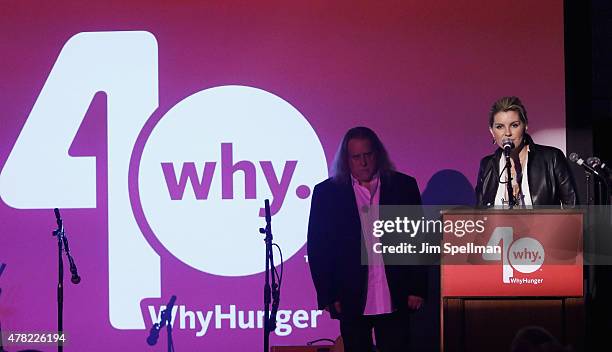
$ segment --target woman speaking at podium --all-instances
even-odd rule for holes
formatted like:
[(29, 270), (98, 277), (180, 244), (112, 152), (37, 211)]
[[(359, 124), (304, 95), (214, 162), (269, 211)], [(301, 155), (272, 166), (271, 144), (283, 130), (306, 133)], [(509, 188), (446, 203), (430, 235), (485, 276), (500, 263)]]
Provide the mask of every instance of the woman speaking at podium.
[[(503, 97), (494, 102), (489, 113), (489, 130), (498, 149), (492, 154), (485, 157), (481, 160), (476, 189), (477, 207), (506, 207), (555, 206), (570, 207), (577, 204), (576, 187), (566, 159), (562, 151), (554, 147), (535, 144), (527, 132), (528, 126), (527, 111), (518, 97)], [(511, 186), (508, 183), (508, 163), (510, 167)]]

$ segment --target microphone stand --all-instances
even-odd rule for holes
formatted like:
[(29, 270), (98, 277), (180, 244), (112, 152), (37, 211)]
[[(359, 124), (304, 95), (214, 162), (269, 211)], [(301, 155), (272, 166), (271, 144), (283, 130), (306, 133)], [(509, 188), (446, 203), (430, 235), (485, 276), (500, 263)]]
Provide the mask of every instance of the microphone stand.
[[(279, 286), (276, 282), (276, 276), (274, 272), (270, 272), (275, 270), (272, 247), (273, 245), (273, 237), (271, 227), (271, 216), (268, 198), (265, 201), (265, 211), (266, 227), (259, 229), (260, 233), (266, 234), (265, 240), (266, 246), (265, 276), (264, 291), (264, 352), (269, 352), (269, 336), (271, 332), (276, 329), (276, 316), (278, 308), (280, 295)], [(270, 313), (270, 304), (272, 300), (272, 310)], [(270, 283), (270, 276), (271, 278), (271, 286)]]
[[(62, 254), (63, 250), (63, 241), (62, 237), (65, 236), (63, 228), (63, 224), (61, 219), (58, 219), (58, 228), (53, 232), (53, 236), (57, 236), (58, 252), (58, 274), (57, 297), (57, 307), (58, 329), (58, 334), (62, 335), (63, 331), (63, 286), (64, 274)], [(58, 340), (58, 352), (63, 352), (63, 345)]]
[[(64, 279), (64, 269), (62, 256), (62, 252), (65, 252), (68, 259), (72, 276), (71, 280), (74, 284), (78, 284), (81, 280), (77, 273), (77, 269), (69, 249), (67, 237), (64, 230), (63, 221), (60, 216), (59, 209), (55, 208), (54, 210), (58, 228), (53, 231), (53, 236), (57, 237), (58, 249), (58, 277), (57, 294), (58, 312), (57, 316), (58, 320), (58, 333), (61, 337), (63, 333), (63, 306), (64, 298), (63, 293), (64, 287), (63, 283)], [(63, 352), (63, 338), (58, 339), (58, 352)]]
[(147, 339), (147, 343), (151, 346), (155, 345), (159, 337), (159, 331), (162, 327), (166, 326), (167, 336), (167, 352), (173, 352), (174, 350), (172, 334), (172, 311), (174, 307), (176, 299), (176, 295), (173, 295), (170, 300), (165, 309), (161, 313), (161, 319), (159, 323), (155, 323), (152, 327), (150, 331), (149, 337)]
[(514, 196), (512, 184), (511, 165), (510, 157), (509, 153), (505, 155), (506, 161), (506, 166), (505, 166), (507, 174), (507, 182), (506, 186), (508, 195), (508, 201), (509, 209), (513, 209), (516, 204), (516, 200)]

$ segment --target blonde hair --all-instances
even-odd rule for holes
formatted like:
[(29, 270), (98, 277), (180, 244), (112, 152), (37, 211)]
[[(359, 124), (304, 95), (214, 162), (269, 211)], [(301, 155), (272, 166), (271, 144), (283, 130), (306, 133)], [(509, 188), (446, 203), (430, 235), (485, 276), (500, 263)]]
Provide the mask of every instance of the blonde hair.
[(493, 127), (494, 117), (497, 113), (502, 112), (513, 111), (517, 112), (521, 121), (526, 125), (528, 124), (527, 112), (524, 106), (519, 98), (515, 96), (507, 96), (501, 98), (494, 102), (490, 109), (489, 116), (489, 127)]

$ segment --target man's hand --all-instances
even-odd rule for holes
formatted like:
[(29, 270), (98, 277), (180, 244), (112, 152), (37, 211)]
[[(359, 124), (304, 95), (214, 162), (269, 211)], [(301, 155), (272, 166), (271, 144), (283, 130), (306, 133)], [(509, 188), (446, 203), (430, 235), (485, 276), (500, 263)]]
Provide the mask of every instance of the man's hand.
[(409, 309), (416, 310), (420, 309), (424, 301), (424, 299), (418, 296), (409, 295), (408, 298), (408, 302), (407, 302)]
[[(339, 301), (336, 301), (333, 303), (335, 311), (340, 314), (341, 312), (341, 305)], [(324, 308), (325, 311), (330, 312), (330, 307), (329, 305)]]

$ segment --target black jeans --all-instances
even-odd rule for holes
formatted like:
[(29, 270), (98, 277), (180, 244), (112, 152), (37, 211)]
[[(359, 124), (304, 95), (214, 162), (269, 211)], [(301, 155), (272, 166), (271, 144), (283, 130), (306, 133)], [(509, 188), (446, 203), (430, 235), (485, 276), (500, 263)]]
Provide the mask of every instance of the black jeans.
[(405, 313), (393, 312), (393, 313), (377, 315), (364, 315), (353, 318), (342, 318), (340, 321), (340, 329), (343, 340), (345, 352), (372, 352), (374, 346), (372, 336), (372, 328), (374, 331), (377, 349), (382, 352), (404, 352), (409, 350), (410, 344), (409, 315)]

